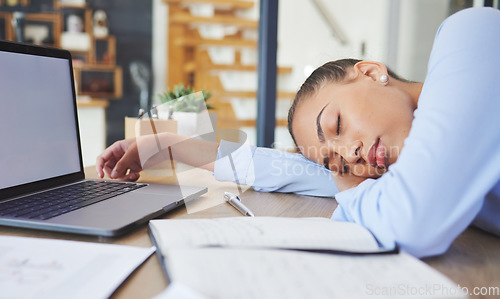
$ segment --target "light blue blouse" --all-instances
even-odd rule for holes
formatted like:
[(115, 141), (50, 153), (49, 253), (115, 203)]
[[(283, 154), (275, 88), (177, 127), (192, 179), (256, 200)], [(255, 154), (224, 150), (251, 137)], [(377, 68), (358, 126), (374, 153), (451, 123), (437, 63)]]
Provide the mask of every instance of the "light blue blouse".
[[(216, 179), (235, 181), (236, 177), (240, 183), (251, 185), (258, 191), (290, 192), (318, 196), (334, 196), (339, 204), (331, 219), (355, 222), (369, 229), (383, 246), (390, 247), (396, 242), (401, 249), (417, 257), (436, 255), (445, 252), (454, 239), (472, 223), (500, 236), (500, 78), (497, 74), (500, 70), (500, 11), (490, 8), (471, 8), (456, 13), (443, 22), (437, 33), (428, 65), (428, 71), (410, 133), (396, 163), (389, 167), (389, 171), (377, 180), (368, 179), (355, 188), (339, 193), (328, 170), (306, 159), (301, 155), (225, 142), (221, 143), (214, 173)], [(231, 153), (234, 169), (227, 153)]]

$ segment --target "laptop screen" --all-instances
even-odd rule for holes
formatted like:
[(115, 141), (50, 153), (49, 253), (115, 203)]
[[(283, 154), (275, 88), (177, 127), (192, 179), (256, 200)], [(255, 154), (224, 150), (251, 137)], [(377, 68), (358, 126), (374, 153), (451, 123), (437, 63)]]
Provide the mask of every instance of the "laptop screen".
[(0, 51), (0, 108), (2, 112), (0, 134), (1, 138), (0, 147), (0, 189), (11, 187), (77, 172), (81, 170), (80, 166), (79, 147), (75, 116), (70, 65), (67, 59)]

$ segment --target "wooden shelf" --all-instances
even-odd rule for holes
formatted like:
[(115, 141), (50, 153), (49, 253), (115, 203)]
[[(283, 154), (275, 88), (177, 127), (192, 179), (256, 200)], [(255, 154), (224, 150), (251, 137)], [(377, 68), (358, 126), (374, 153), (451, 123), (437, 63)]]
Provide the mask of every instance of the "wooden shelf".
[(77, 99), (76, 103), (78, 108), (105, 108), (109, 106), (109, 102), (107, 100), (97, 99), (83, 100)]
[(253, 7), (254, 7), (254, 2), (250, 1), (244, 1), (224, 0), (163, 0), (164, 3), (177, 5), (175, 4), (212, 4), (216, 7), (224, 8), (229, 9), (249, 9)]
[(60, 9), (62, 8), (81, 9), (86, 9), (88, 6), (86, 2), (84, 3), (78, 4), (64, 3), (60, 3), (63, 1), (58, 0), (54, 0), (54, 4), (53, 2), (54, 8)]
[(258, 21), (239, 18), (231, 16), (221, 16), (215, 15), (211, 17), (194, 16), (188, 13), (181, 12), (171, 16), (169, 22), (172, 24), (192, 25), (209, 24), (218, 24), (235, 26), (239, 28), (250, 29), (258, 29)]

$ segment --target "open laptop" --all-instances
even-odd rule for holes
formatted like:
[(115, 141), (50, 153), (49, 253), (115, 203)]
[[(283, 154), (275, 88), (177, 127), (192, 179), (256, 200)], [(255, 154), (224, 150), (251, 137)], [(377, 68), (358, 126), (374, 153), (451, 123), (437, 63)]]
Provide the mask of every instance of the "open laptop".
[(187, 200), (197, 197), (206, 192), (206, 188), (181, 186), (166, 185), (94, 180), (85, 180), (84, 174), (77, 116), (75, 90), (71, 57), (70, 53), (65, 50), (0, 41), (0, 109), (2, 115), (0, 119), (0, 225), (103, 236), (114, 236), (122, 234), (137, 226), (182, 204)]

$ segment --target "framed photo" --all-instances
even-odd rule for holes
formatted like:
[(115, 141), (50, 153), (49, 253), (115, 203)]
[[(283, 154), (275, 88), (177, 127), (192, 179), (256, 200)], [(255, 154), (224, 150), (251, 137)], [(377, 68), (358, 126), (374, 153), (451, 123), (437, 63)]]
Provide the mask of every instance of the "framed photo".
[(122, 69), (119, 67), (101, 66), (103, 65), (87, 65), (80, 67), (75, 67), (75, 80), (77, 81), (78, 95), (84, 95), (96, 98), (114, 99), (122, 97)]
[(55, 47), (59, 47), (60, 43), (60, 37), (59, 33), (61, 30), (61, 24), (60, 19), (57, 14), (49, 13), (36, 13), (34, 14), (26, 14), (22, 30), (22, 40), (25, 42)]
[(13, 31), (11, 20), (11, 14), (9, 13), (4, 12), (0, 12), (0, 40), (13, 40), (14, 36)]
[(62, 27), (63, 31), (61, 35), (61, 47), (73, 51), (91, 51), (91, 37), (89, 33), (91, 28), (91, 10), (72, 8), (61, 9), (62, 15)]
[(111, 65), (115, 65), (116, 59), (116, 39), (110, 36), (105, 38), (94, 38), (94, 63), (98, 64)]
[(83, 32), (91, 32), (92, 26), (92, 10), (88, 9), (83, 9), (68, 7), (70, 8), (65, 8), (61, 9), (63, 17), (63, 24), (62, 31), (67, 32), (74, 32), (78, 33)]

